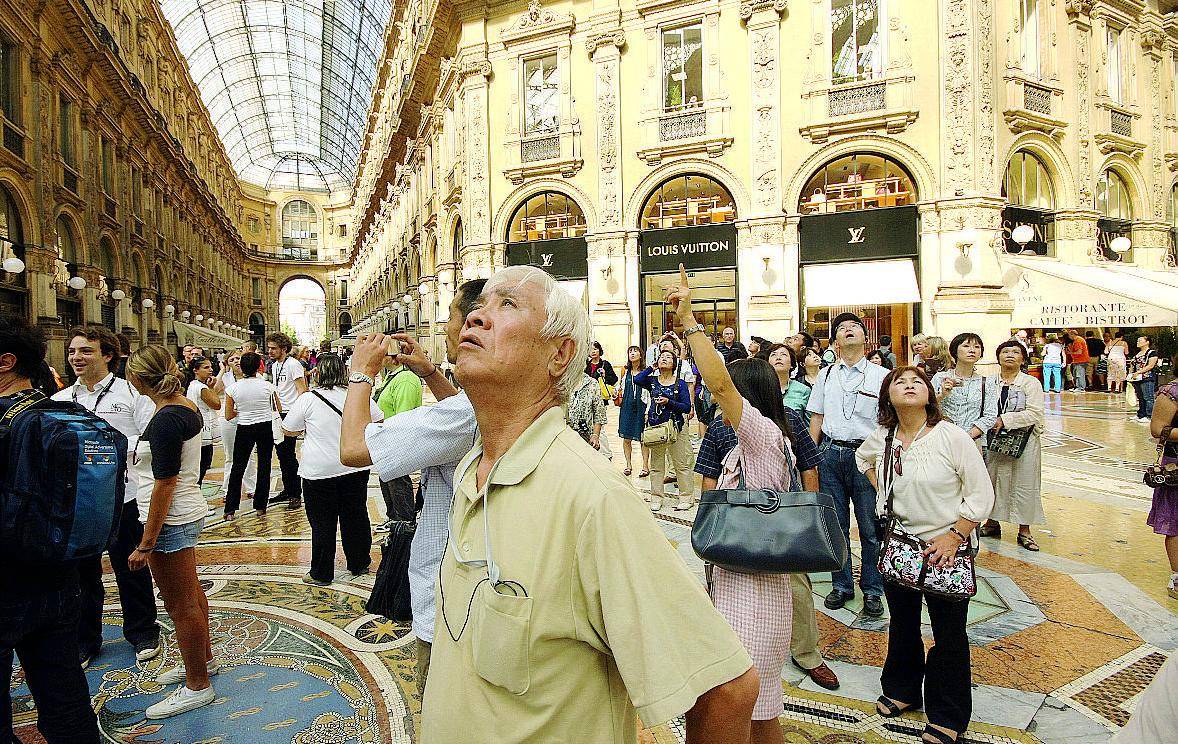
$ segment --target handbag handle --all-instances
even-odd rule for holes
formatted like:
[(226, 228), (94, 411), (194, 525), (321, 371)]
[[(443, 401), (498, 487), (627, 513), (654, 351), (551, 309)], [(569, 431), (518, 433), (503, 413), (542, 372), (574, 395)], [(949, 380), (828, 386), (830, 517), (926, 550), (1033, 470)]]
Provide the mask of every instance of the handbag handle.
[(885, 489), (887, 494), (883, 517), (886, 519), (892, 519), (892, 514), (894, 475), (892, 460), (894, 453), (893, 444), (896, 431), (895, 427), (891, 427), (885, 440), (885, 455), (883, 473), (886, 483)]
[(1158, 437), (1157, 452), (1157, 459), (1154, 465), (1160, 465), (1164, 455), (1164, 449), (1169, 440), (1173, 427), (1174, 426), (1165, 426), (1162, 430)]

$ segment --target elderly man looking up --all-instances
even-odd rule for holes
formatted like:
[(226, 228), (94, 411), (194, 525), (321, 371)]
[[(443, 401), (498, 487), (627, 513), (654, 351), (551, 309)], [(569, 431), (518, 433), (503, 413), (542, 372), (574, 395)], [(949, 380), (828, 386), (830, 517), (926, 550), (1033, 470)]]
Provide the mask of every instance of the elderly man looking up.
[(592, 741), (596, 744), (631, 744), (637, 740), (636, 708), (644, 723), (652, 726), (687, 711), (688, 742), (722, 744), (749, 741), (749, 719), (759, 684), (747, 653), (650, 517), (630, 483), (566, 424), (563, 405), (581, 376), (591, 334), (586, 311), (548, 275), (534, 267), (513, 267), (494, 274), (465, 323), (457, 353), (457, 375), (474, 408), (480, 437), (456, 469), (449, 544), (441, 565), (437, 591), (439, 614), (423, 706), (421, 740), (426, 744), (559, 742)]

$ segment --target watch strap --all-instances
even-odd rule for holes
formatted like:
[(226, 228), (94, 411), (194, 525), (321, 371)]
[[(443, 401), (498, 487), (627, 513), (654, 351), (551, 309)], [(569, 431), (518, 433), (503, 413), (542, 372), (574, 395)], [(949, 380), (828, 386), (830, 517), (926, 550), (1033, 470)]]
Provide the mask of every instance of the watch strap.
[(373, 378), (362, 372), (353, 372), (349, 375), (348, 382), (351, 383), (365, 383), (371, 386), (374, 386), (375, 382)]
[(705, 325), (698, 323), (691, 327), (684, 329), (684, 338), (698, 332), (702, 332), (706, 330)]

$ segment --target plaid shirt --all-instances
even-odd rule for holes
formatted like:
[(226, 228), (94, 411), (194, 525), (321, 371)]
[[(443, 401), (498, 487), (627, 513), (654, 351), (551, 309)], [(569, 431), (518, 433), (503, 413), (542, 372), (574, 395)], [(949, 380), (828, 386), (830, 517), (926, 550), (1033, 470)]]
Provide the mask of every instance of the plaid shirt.
[[(738, 443), (735, 431), (718, 416), (709, 427), (701, 443), (696, 460), (694, 471), (704, 477), (718, 479), (722, 471), (722, 464), (725, 457)], [(791, 409), (786, 409), (786, 417), (795, 441), (794, 452), (799, 473), (818, 467), (821, 460), (818, 450), (810, 436), (803, 417), (800, 413)]]

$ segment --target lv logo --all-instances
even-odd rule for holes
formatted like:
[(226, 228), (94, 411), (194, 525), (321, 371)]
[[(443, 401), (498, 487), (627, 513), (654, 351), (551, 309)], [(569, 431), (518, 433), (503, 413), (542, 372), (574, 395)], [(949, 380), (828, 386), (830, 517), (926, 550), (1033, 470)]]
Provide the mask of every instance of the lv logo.
[(548, 253), (550, 254), (541, 254), (542, 263), (541, 264), (542, 267), (552, 267), (553, 265), (552, 261), (553, 261), (554, 254)]
[(865, 226), (861, 227), (857, 227), (847, 228), (851, 238), (848, 240), (848, 244), (853, 244), (866, 242), (864, 241)]

